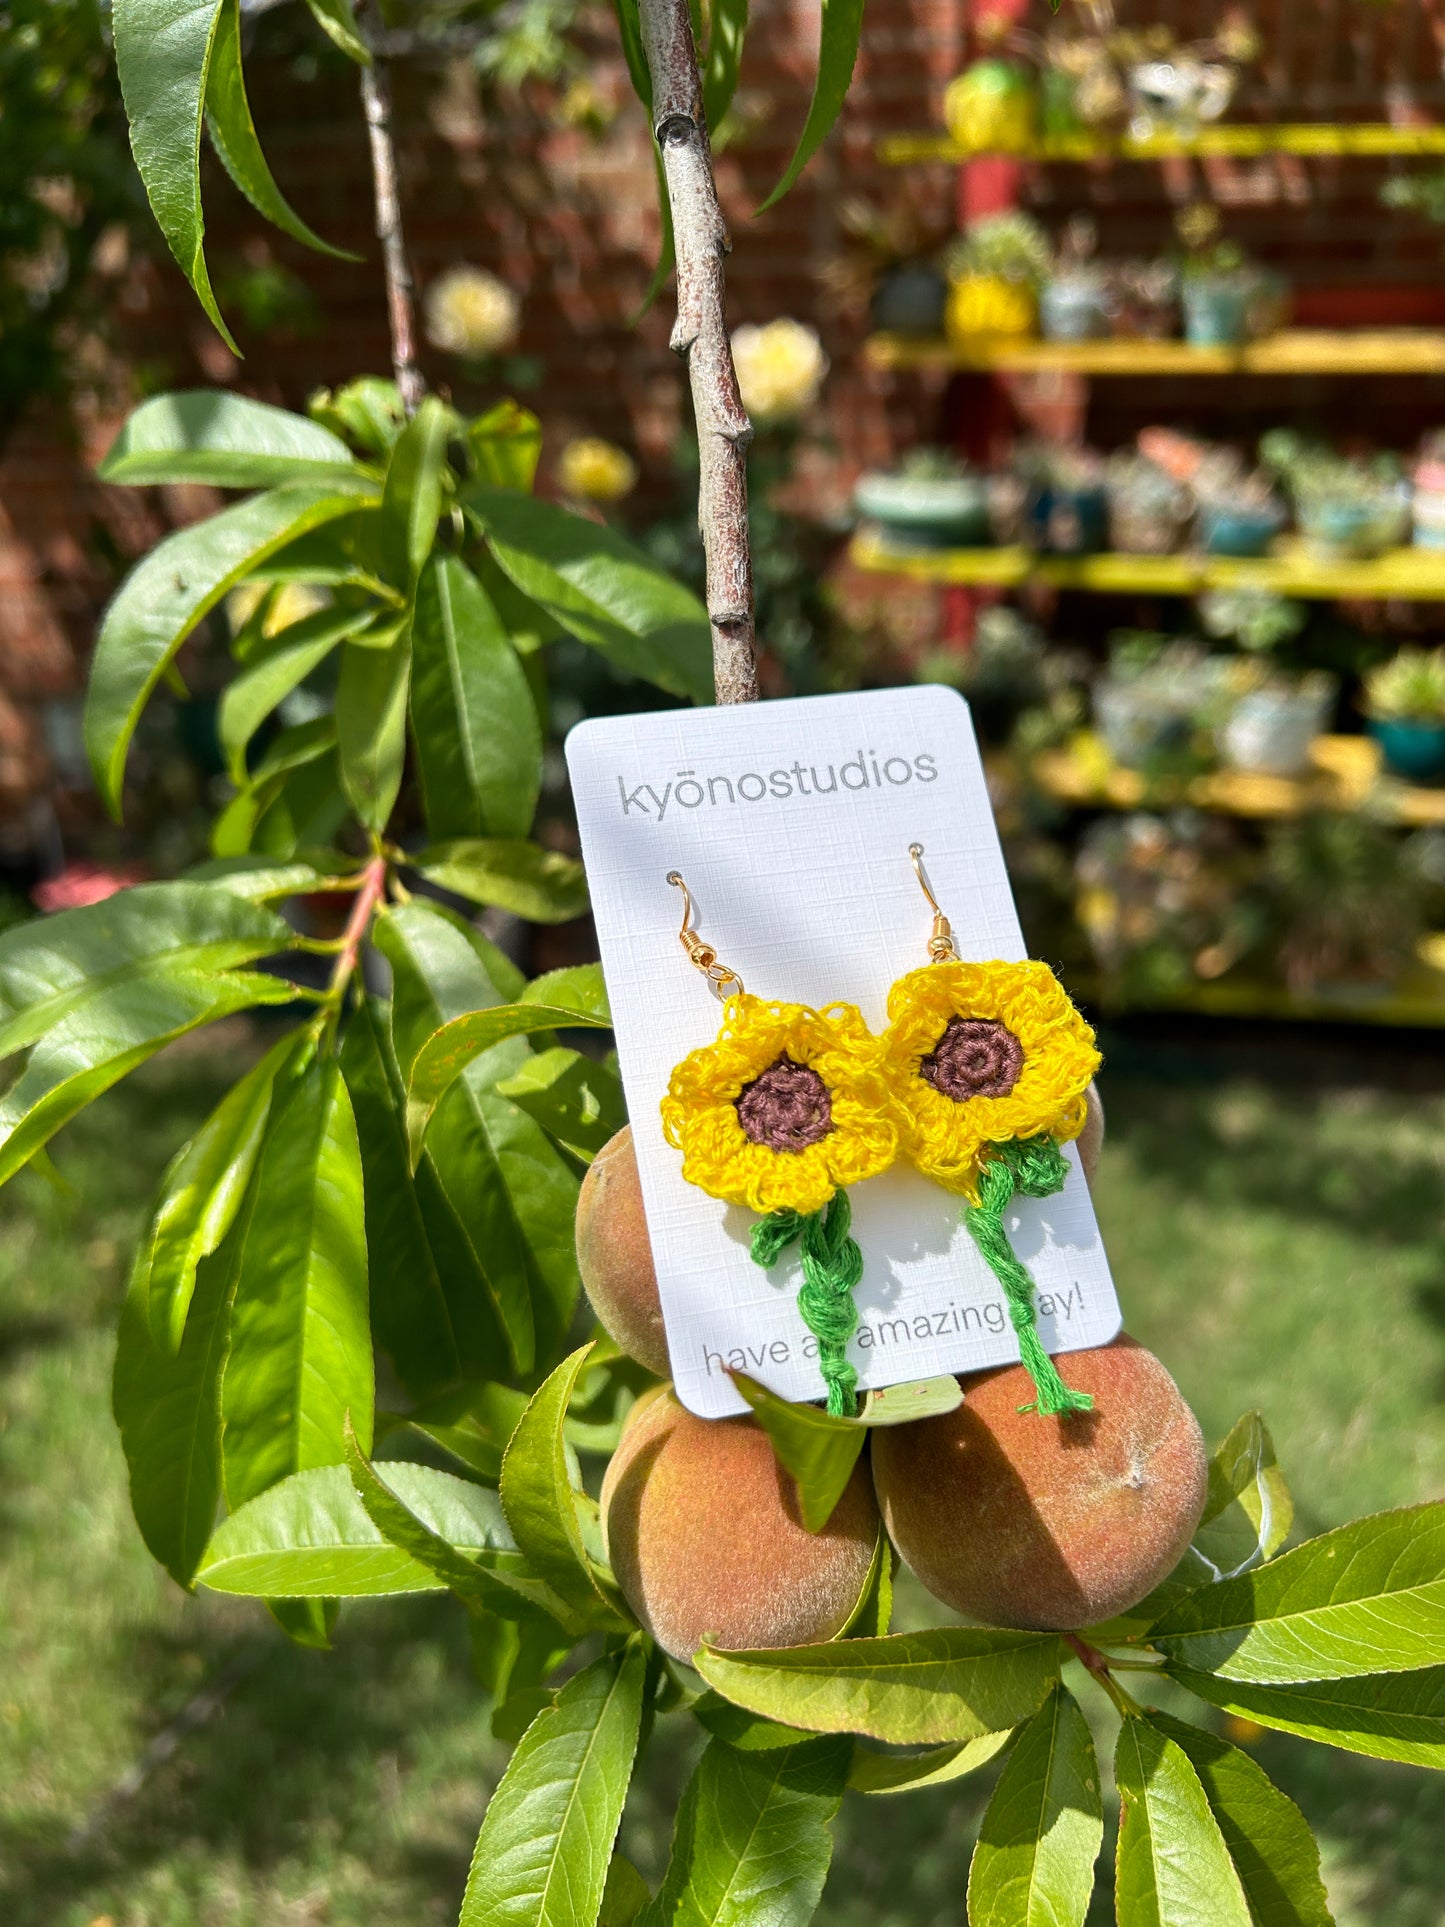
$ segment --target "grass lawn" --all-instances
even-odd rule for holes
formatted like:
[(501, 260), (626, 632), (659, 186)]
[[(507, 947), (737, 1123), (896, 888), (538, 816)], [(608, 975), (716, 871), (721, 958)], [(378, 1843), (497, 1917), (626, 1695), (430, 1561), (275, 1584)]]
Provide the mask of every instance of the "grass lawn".
[[(463, 1615), (443, 1599), (348, 1610), (329, 1656), (297, 1651), (240, 1602), (184, 1597), (149, 1561), (131, 1525), (107, 1388), (125, 1256), (162, 1163), (254, 1045), (232, 1031), (221, 1063), (206, 1047), (173, 1051), (81, 1119), (57, 1150), (68, 1195), (25, 1173), (0, 1198), (0, 1921), (7, 1927), (403, 1927), (453, 1922), (478, 1817), (503, 1758), (470, 1675)], [(1117, 1039), (1104, 1085), (1110, 1129), (1097, 1197), (1131, 1331), (1169, 1363), (1213, 1439), (1250, 1405), (1266, 1411), (1306, 1529), (1440, 1493), (1445, 1447), (1440, 1404), (1445, 1287), (1445, 1098), (1407, 1045), (1316, 1055), (1222, 1048), (1204, 1034), (1153, 1040)], [(1256, 1753), (1316, 1826), (1339, 1927), (1438, 1927), (1445, 1798), (1439, 1778), (1264, 1735)], [(830, 1927), (959, 1927), (971, 1843), (989, 1783), (983, 1779), (899, 1802), (849, 1797), (820, 1919)], [(660, 1869), (683, 1760), (664, 1726), (629, 1806), (622, 1845), (651, 1876)]]

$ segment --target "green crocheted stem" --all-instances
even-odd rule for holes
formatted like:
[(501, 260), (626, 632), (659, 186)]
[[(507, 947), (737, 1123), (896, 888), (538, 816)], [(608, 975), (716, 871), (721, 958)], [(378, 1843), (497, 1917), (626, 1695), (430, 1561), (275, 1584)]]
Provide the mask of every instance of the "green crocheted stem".
[(1033, 1198), (1057, 1194), (1067, 1178), (1068, 1165), (1057, 1143), (1049, 1136), (996, 1143), (981, 1170), (978, 1205), (965, 1205), (964, 1223), (1004, 1291), (1011, 1320), (1019, 1340), (1022, 1361), (1036, 1387), (1036, 1404), (1019, 1408), (1053, 1416), (1093, 1409), (1092, 1397), (1066, 1386), (1038, 1336), (1034, 1278), (1013, 1251), (1002, 1217), (1017, 1193)]
[(857, 1372), (845, 1354), (859, 1317), (853, 1295), (863, 1273), (862, 1253), (850, 1235), (851, 1209), (846, 1192), (839, 1190), (824, 1211), (805, 1215), (791, 1210), (779, 1210), (755, 1223), (751, 1236), (751, 1256), (763, 1268), (771, 1267), (791, 1244), (800, 1239), (803, 1280), (797, 1299), (802, 1319), (818, 1341), (820, 1370), (827, 1390), (827, 1411), (834, 1416), (855, 1416)]

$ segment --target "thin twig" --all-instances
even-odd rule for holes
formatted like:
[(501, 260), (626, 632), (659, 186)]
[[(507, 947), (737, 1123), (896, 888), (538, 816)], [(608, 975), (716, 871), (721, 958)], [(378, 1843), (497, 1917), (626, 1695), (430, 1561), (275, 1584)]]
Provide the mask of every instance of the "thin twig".
[(405, 242), (392, 119), (392, 102), (388, 61), (379, 49), (380, 27), (373, 0), (362, 0), (357, 20), (372, 50), (371, 64), (360, 69), (360, 90), (370, 145), (377, 235), (381, 243), (394, 371), (402, 403), (408, 417), (414, 413), (425, 393), (425, 382), (416, 360), (416, 338), (414, 286)]
[(654, 130), (662, 156), (676, 243), (677, 317), (670, 344), (687, 364), (700, 451), (699, 519), (706, 559), (706, 597), (712, 632), (716, 700), (721, 704), (757, 700), (752, 569), (748, 525), (746, 455), (753, 431), (741, 401), (726, 324), (724, 259), (731, 246), (718, 202), (688, 0), (639, 0), (640, 27), (652, 80)]

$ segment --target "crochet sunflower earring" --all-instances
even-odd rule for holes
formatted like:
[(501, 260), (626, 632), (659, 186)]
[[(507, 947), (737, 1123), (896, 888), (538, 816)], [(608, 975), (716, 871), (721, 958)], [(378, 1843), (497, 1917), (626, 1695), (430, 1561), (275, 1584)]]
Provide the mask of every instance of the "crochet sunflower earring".
[(751, 1235), (751, 1256), (766, 1269), (798, 1241), (804, 1280), (798, 1295), (799, 1313), (816, 1340), (829, 1413), (851, 1417), (855, 1411), (857, 1373), (846, 1352), (859, 1318), (852, 1294), (862, 1276), (862, 1253), (850, 1234), (851, 1212), (846, 1187), (878, 1174), (896, 1160), (899, 1128), (883, 1071), (883, 1047), (854, 1006), (839, 1003), (820, 1010), (755, 997), (694, 929), (691, 896), (679, 872), (671, 871), (666, 880), (685, 896), (680, 941), (725, 1008), (716, 1042), (693, 1052), (674, 1068), (661, 1110), (665, 1136), (683, 1155), (683, 1177), (717, 1199), (746, 1206), (761, 1215)]
[(1079, 1135), (1087, 1116), (1085, 1093), (1101, 1061), (1092, 1033), (1049, 968), (1041, 962), (963, 962), (922, 867), (922, 846), (913, 844), (908, 854), (934, 914), (928, 963), (898, 979), (889, 990), (885, 1073), (900, 1114), (900, 1151), (923, 1173), (964, 1198), (963, 1221), (1000, 1285), (1037, 1395), (1035, 1409), (1048, 1416), (1092, 1408), (1092, 1399), (1065, 1385), (1038, 1337), (1034, 1280), (1012, 1249), (1003, 1219), (1016, 1194), (1039, 1199), (1059, 1192), (1069, 1172), (1060, 1144)]

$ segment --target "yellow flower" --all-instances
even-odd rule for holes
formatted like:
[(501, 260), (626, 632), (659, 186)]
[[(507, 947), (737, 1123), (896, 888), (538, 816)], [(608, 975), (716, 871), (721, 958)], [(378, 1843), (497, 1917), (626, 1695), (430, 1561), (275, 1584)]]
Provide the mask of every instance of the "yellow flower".
[(823, 1209), (837, 1190), (876, 1175), (894, 1161), (898, 1124), (881, 1070), (881, 1047), (854, 1006), (838, 1004), (821, 1011), (740, 994), (728, 999), (718, 1039), (677, 1064), (661, 1107), (665, 1136), (683, 1152), (683, 1176), (713, 1197), (746, 1205), (761, 1215), (787, 1207), (806, 1215)]
[(570, 441), (561, 452), (557, 469), (559, 483), (570, 495), (598, 503), (612, 503), (631, 493), (638, 480), (638, 466), (623, 449), (600, 438), (585, 437)]
[(1061, 1141), (1077, 1136), (1087, 1115), (1084, 1094), (1101, 1060), (1092, 1033), (1046, 964), (950, 961), (922, 966), (896, 981), (889, 993), (890, 1025), (884, 1039), (888, 1082), (901, 1111), (900, 1152), (944, 1188), (973, 1196), (981, 1157), (989, 1144), (1047, 1134)]
[(805, 413), (816, 401), (829, 364), (816, 331), (791, 319), (781, 318), (762, 327), (746, 324), (733, 331), (731, 342), (743, 406), (758, 424), (794, 419)]
[(520, 318), (520, 300), (514, 291), (493, 274), (483, 269), (461, 266), (448, 271), (431, 286), (426, 295), (426, 334), (435, 346), (451, 354), (482, 360), (509, 346), (517, 335)]

